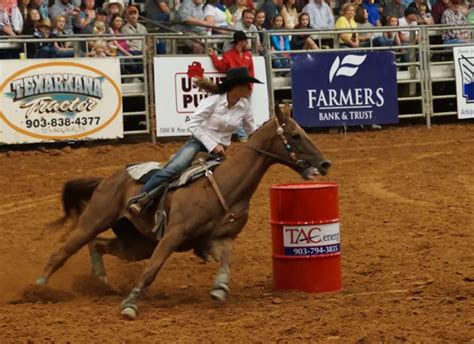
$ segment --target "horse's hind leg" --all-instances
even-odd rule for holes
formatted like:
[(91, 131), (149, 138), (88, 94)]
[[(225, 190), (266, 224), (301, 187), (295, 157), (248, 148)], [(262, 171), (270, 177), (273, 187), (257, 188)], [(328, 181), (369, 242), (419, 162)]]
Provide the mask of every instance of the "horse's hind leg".
[(37, 279), (36, 283), (40, 285), (45, 285), (52, 274), (66, 262), (68, 258), (89, 242), (93, 240), (97, 235), (109, 228), (114, 219), (114, 215), (108, 215), (104, 214), (98, 217), (91, 208), (89, 204), (82, 215), (80, 216), (78, 224), (67, 239), (50, 257), (41, 277)]
[(220, 266), (217, 274), (214, 281), (213, 287), (210, 294), (213, 299), (221, 301), (225, 301), (230, 290), (229, 286), (230, 278), (230, 267), (232, 255), (232, 247), (233, 239), (223, 239), (225, 240), (212, 241), (210, 253), (214, 259), (220, 262)]
[(97, 238), (90, 242), (88, 244), (90, 254), (91, 264), (92, 273), (100, 280), (108, 285), (108, 279), (106, 273), (105, 265), (103, 259), (103, 253), (98, 247), (98, 245), (107, 246), (112, 239), (102, 238)]

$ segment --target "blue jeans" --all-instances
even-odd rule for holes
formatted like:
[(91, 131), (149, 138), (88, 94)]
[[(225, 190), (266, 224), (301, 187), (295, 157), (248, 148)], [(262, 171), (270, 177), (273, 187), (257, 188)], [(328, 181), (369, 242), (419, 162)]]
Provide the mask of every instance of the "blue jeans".
[(71, 50), (63, 51), (56, 49), (55, 50), (55, 54), (57, 58), (70, 58), (74, 57), (74, 51)]
[(460, 44), (467, 43), (467, 41), (465, 40), (463, 40), (455, 38), (447, 38), (449, 39), (445, 39), (443, 43), (446, 44)]
[(237, 137), (237, 138), (241, 139), (242, 138), (248, 138), (247, 132), (245, 130), (241, 125), (236, 131), (235, 133)]
[(287, 58), (281, 58), (282, 55), (280, 54), (275, 54), (275, 57), (279, 57), (272, 60), (272, 67), (278, 69), (286, 68), (290, 68), (290, 60)]
[(194, 157), (198, 152), (207, 152), (206, 148), (200, 141), (193, 137), (186, 142), (186, 143), (164, 167), (156, 172), (144, 185), (141, 192), (149, 192), (164, 183), (168, 183), (191, 165)]

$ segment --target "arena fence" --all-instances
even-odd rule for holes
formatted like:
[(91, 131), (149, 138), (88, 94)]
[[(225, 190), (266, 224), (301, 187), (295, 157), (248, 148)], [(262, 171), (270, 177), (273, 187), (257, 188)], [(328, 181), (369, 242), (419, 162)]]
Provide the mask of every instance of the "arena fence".
[[(420, 26), (416, 27), (404, 27), (403, 31), (410, 32), (411, 43), (402, 46), (382, 47), (369, 46), (362, 48), (350, 48), (353, 52), (392, 51), (397, 55), (397, 78), (400, 118), (423, 118), (429, 127), (433, 117), (456, 115), (456, 98), (453, 47), (467, 45), (463, 44), (447, 45), (442, 43), (442, 36), (447, 30), (460, 29), (474, 30), (474, 26)], [(171, 56), (188, 56), (191, 62), (193, 58), (185, 42), (200, 41), (204, 49), (201, 53), (206, 54), (209, 46), (216, 48), (220, 53), (225, 42), (231, 39), (231, 35), (200, 36), (170, 32), (131, 36), (121, 36), (120, 39), (140, 40), (144, 48), (140, 55), (131, 56), (119, 56), (122, 70), (121, 83), (123, 98), (124, 135), (149, 134), (152, 141), (156, 140), (154, 83), (153, 76), (153, 58), (164, 53)], [(279, 52), (272, 51), (270, 42), (273, 35), (293, 36), (296, 31), (265, 31), (263, 35), (264, 54), (266, 63), (267, 81), (271, 110), (276, 99), (291, 99), (291, 80), (289, 68), (273, 68), (272, 61), (278, 57)], [(324, 54), (329, 51), (348, 51), (348, 48), (341, 48), (338, 43), (338, 36), (342, 31), (322, 31), (310, 30), (297, 33), (311, 35), (321, 49), (308, 51), (302, 50), (284, 51), (290, 55), (300, 53)], [(91, 42), (99, 37), (91, 35), (76, 35), (72, 37), (48, 39), (48, 41), (71, 42), (75, 49), (74, 58), (87, 58)], [(13, 38), (0, 38), (0, 51), (7, 49), (25, 50), (28, 43), (42, 42), (42, 40), (18, 36)], [(400, 28), (383, 27), (374, 29), (352, 30), (351, 32), (378, 34), (389, 31), (398, 32)], [(257, 34), (252, 34), (252, 52), (257, 53)], [(127, 66), (140, 66), (140, 72), (129, 72)], [(116, 37), (107, 35), (99, 38), (108, 41), (116, 39)]]

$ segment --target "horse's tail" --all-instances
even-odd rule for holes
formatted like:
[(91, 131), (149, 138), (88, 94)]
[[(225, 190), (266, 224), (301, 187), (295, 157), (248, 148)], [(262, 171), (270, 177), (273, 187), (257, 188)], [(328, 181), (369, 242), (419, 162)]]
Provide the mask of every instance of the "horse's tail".
[(87, 204), (95, 190), (103, 179), (95, 177), (84, 178), (67, 181), (64, 185), (62, 193), (62, 200), (64, 215), (50, 224), (53, 227), (58, 228), (64, 226), (69, 219), (77, 219), (84, 209), (86, 204)]

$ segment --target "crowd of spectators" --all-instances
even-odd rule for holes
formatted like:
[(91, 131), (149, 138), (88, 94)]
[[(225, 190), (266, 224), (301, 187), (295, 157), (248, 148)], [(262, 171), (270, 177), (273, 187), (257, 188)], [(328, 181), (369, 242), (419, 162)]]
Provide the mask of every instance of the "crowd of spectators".
[[(28, 58), (50, 58), (73, 57), (79, 54), (96, 57), (141, 55), (143, 51), (142, 40), (138, 39), (126, 40), (119, 37), (123, 35), (132, 35), (148, 33), (146, 27), (138, 22), (139, 12), (137, 6), (131, 5), (126, 8), (122, 0), (109, 0), (105, 2), (100, 0), (42, 0), (0, 0), (0, 36), (28, 36), (42, 40), (26, 44), (26, 51), (15, 49), (0, 49), (0, 57), (7, 58), (18, 58), (19, 51), (25, 53)], [(76, 34), (94, 34), (98, 36), (104, 35), (103, 39), (99, 37), (91, 41), (81, 45), (81, 49), (75, 49), (73, 42), (50, 40), (56, 38), (70, 38)]]
[[(257, 2), (250, 0), (175, 0), (172, 14), (169, 0), (143, 0), (146, 17), (163, 24), (170, 24), (171, 18), (175, 18), (173, 29), (198, 35), (226, 34), (225, 28), (259, 33), (256, 50), (263, 52), (262, 32), (269, 30), (293, 30), (296, 34), (272, 36), (271, 43), (273, 51), (277, 52), (274, 62), (276, 67), (287, 67), (286, 51), (292, 49), (321, 49), (314, 35), (298, 34), (298, 30), (342, 30), (336, 41), (340, 47), (395, 46), (413, 43), (413, 38), (403, 27), (439, 24), (457, 25), (474, 22), (474, 3), (467, 3), (463, 0), (437, 0), (432, 4), (423, 0), (340, 0), (336, 4), (331, 0), (261, 0)], [(76, 34), (97, 34), (115, 38), (92, 40), (86, 52), (88, 56), (112, 56), (121, 55), (130, 56), (140, 54), (143, 50), (142, 41), (120, 39), (121, 35), (147, 33), (147, 28), (138, 22), (139, 12), (137, 5), (126, 6), (122, 0), (54, 0), (0, 0), (0, 35), (9, 36), (25, 35), (45, 39), (39, 43), (29, 43), (25, 52), (28, 57), (71, 57), (76, 53), (71, 43), (63, 42), (49, 42), (48, 38), (66, 38)], [(467, 42), (471, 40), (471, 30), (461, 29), (443, 30), (442, 39), (445, 44)], [(367, 32), (352, 33), (352, 28), (365, 29), (379, 26), (400, 27), (400, 31), (391, 30), (377, 33)], [(186, 42), (190, 52), (204, 54), (204, 46), (199, 40), (193, 39)], [(230, 39), (222, 48), (225, 52), (231, 48)], [(7, 50), (1, 52), (3, 58), (10, 57)]]

